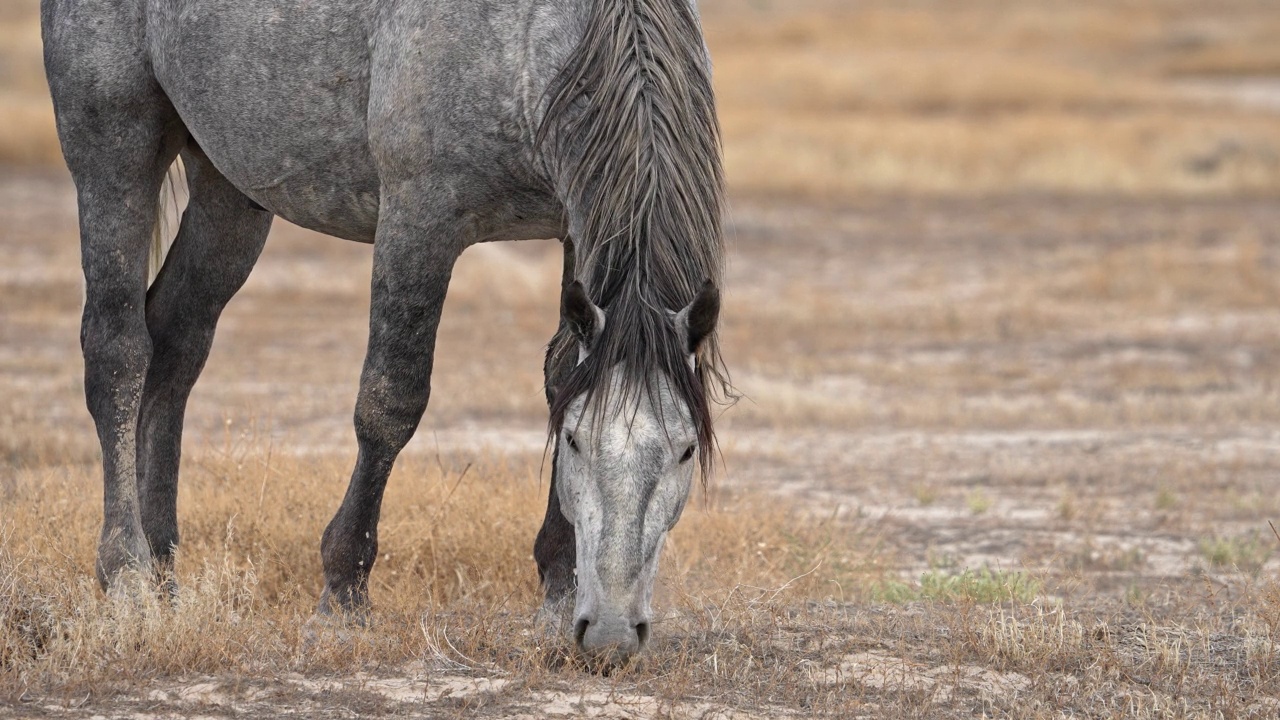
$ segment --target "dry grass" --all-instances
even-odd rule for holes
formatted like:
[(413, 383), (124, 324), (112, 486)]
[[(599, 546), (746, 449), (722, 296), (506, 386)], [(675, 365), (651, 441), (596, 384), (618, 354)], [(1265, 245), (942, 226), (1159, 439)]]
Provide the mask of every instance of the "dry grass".
[(1267, 717), (1280, 686), (1280, 587), (1236, 584), (1166, 601), (1066, 603), (1046, 595), (1040, 582), (1020, 572), (931, 570), (915, 584), (884, 580), (876, 545), (857, 525), (819, 521), (741, 497), (725, 508), (692, 508), (671, 541), (660, 591), (656, 646), (638, 664), (605, 678), (591, 678), (566, 657), (565, 640), (530, 632), (537, 599), (527, 545), (536, 517), (526, 510), (542, 499), (535, 465), (501, 462), (481, 467), (421, 456), (400, 464), (389, 492), (375, 586), (376, 621), (369, 630), (308, 625), (319, 568), (313, 543), (331, 508), (345, 459), (288, 456), (251, 442), (205, 453), (188, 464), (183, 500), (184, 544), (178, 570), (183, 589), (172, 602), (154, 595), (102, 596), (89, 574), (97, 517), (96, 486), (89, 468), (33, 472), (5, 494), (9, 520), (0, 547), (0, 704), (75, 714), (78, 707), (143, 713), (257, 714), (285, 706), (313, 717), (428, 714), (434, 717), (507, 717), (523, 712), (557, 714), (557, 699), (572, 698), (565, 714), (593, 711), (619, 717), (716, 712), (742, 717), (814, 716), (961, 717), (980, 712), (1012, 716)]
[[(533, 673), (566, 649), (562, 637), (549, 641), (529, 633), (538, 593), (529, 547), (540, 516), (527, 511), (546, 499), (535, 464), (460, 465), (434, 458), (409, 457), (397, 467), (380, 527), (383, 552), (372, 582), (378, 620), (370, 632), (341, 631), (308, 643), (302, 627), (313, 609), (320, 570), (315, 541), (332, 511), (347, 459), (292, 456), (255, 443), (238, 444), (188, 460), (182, 499), (183, 542), (178, 573), (182, 589), (173, 606), (157, 597), (104, 597), (83, 569), (92, 565), (98, 519), (97, 482), (92, 468), (23, 471), (7, 492), (0, 569), (0, 691), (11, 703), (27, 692), (93, 693), (108, 696), (158, 679), (195, 674), (265, 676), (294, 671), (317, 675), (379, 669), (391, 671), (412, 660), (432, 661), (434, 652), (485, 661), (477, 669), (501, 669), (503, 674)], [(669, 543), (659, 601), (671, 614), (654, 630), (661, 638), (650, 671), (660, 668), (695, 633), (722, 629), (726, 621), (712, 617), (724, 608), (778, 606), (794, 598), (826, 593), (825, 584), (857, 588), (870, 569), (851, 526), (798, 518), (784, 510), (748, 500), (728, 510), (694, 507)]]

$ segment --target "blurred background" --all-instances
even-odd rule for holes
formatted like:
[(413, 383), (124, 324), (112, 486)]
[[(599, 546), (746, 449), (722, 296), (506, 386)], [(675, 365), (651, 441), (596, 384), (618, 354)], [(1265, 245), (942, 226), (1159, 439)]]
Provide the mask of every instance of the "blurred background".
[[(833, 199), (869, 192), (964, 194), (1019, 192), (1224, 194), (1280, 192), (1280, 11), (1268, 0), (750, 0), (702, 0), (701, 5), (714, 58), (731, 186), (738, 192), (795, 194)], [(0, 164), (59, 166), (60, 160), (42, 71), (37, 0), (7, 0), (0, 5)]]

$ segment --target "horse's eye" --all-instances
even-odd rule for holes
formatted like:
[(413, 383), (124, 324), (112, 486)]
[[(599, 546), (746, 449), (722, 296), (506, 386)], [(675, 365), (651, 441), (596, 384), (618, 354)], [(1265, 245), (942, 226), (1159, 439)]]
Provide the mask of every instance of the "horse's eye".
[(682, 464), (688, 462), (693, 456), (695, 449), (695, 445), (691, 444), (686, 450), (681, 457), (679, 462)]
[(573, 434), (566, 432), (565, 437), (567, 443), (571, 449), (575, 452), (579, 452), (579, 447)]

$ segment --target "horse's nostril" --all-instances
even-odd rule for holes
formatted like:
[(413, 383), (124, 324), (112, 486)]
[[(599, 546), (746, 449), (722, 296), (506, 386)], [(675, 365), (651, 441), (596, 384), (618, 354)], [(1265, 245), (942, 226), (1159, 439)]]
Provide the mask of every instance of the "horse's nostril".
[(587, 630), (590, 623), (586, 618), (583, 618), (578, 620), (575, 626), (575, 639), (576, 645), (581, 649), (584, 645), (584, 641)]
[(644, 647), (647, 643), (649, 637), (650, 627), (649, 622), (640, 622), (635, 625), (635, 629), (640, 647)]

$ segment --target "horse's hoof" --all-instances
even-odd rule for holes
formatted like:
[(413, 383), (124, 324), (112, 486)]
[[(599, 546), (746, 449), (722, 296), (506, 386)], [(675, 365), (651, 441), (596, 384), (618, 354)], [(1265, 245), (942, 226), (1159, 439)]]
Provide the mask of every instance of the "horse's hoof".
[(347, 645), (351, 640), (351, 630), (340, 621), (331, 616), (317, 613), (307, 620), (302, 626), (299, 649), (303, 656), (309, 655), (322, 647), (340, 645)]
[(326, 586), (319, 599), (316, 615), (314, 619), (327, 618), (329, 622), (346, 626), (364, 628), (368, 627), (371, 621), (371, 609), (367, 600), (354, 598), (348, 593), (334, 593)]
[(129, 568), (117, 571), (112, 577), (105, 591), (106, 597), (114, 604), (124, 604), (141, 607), (156, 601), (154, 578), (150, 572), (136, 569)]

